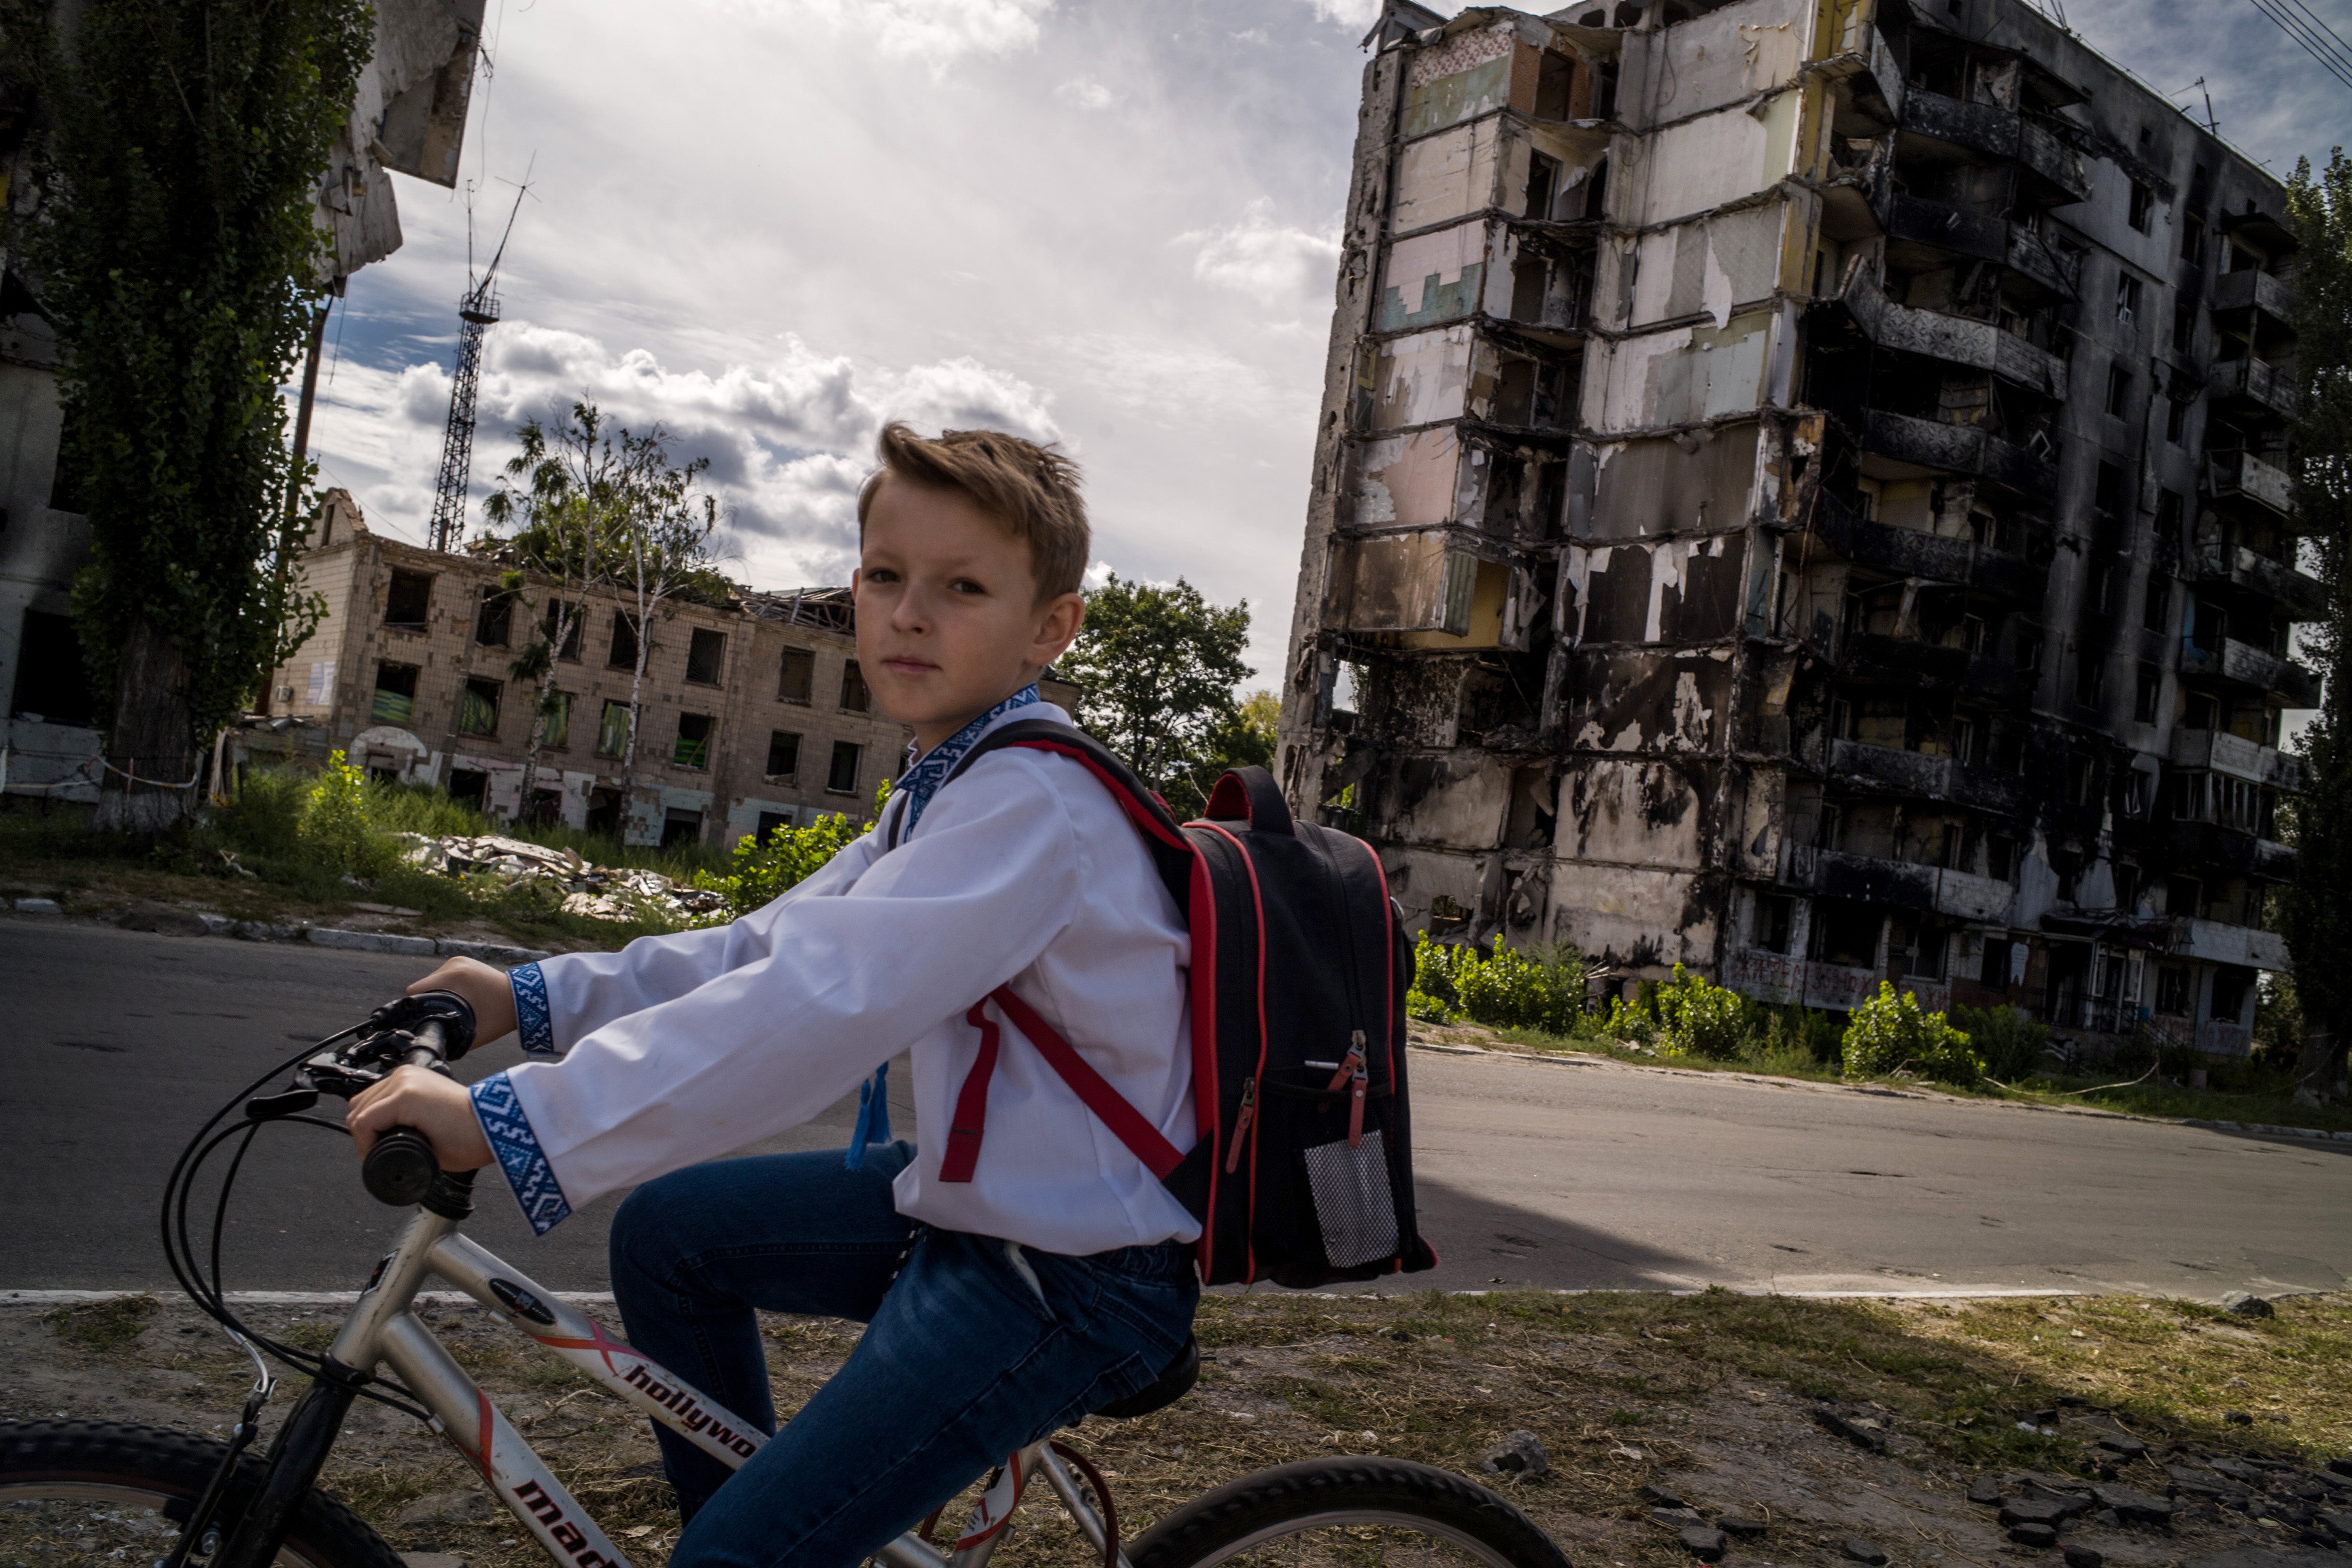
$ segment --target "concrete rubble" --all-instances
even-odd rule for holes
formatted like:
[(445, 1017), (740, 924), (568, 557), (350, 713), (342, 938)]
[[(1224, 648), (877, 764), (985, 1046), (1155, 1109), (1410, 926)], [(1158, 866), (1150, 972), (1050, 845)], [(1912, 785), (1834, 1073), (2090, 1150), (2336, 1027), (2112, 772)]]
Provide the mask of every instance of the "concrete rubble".
[(407, 862), (429, 872), (452, 877), (488, 875), (507, 881), (554, 881), (564, 889), (563, 912), (598, 920), (632, 921), (655, 911), (675, 920), (693, 921), (724, 913), (729, 905), (722, 894), (697, 888), (650, 869), (604, 868), (587, 861), (574, 850), (551, 847), (499, 835), (429, 837), (400, 834)]

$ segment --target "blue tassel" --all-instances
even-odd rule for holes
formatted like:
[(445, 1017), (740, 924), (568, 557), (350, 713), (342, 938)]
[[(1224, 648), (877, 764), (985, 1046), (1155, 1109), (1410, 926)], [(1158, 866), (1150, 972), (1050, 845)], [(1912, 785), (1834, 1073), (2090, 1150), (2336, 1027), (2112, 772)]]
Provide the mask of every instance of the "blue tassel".
[(887, 1098), (887, 1076), (888, 1068), (887, 1061), (879, 1067), (872, 1079), (860, 1085), (860, 1104), (850, 1144), (845, 1157), (845, 1168), (851, 1171), (861, 1170), (866, 1146), (872, 1142), (887, 1142), (892, 1141)]

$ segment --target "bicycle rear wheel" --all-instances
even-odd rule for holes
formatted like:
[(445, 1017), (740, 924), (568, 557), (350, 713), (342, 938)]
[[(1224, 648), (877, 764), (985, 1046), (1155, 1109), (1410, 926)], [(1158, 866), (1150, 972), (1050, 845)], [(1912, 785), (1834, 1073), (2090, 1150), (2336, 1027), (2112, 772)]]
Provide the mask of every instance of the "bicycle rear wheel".
[(1361, 1564), (1384, 1568), (1570, 1568), (1567, 1559), (1539, 1528), (1504, 1498), (1452, 1473), (1408, 1461), (1371, 1457), (1306, 1460), (1253, 1474), (1192, 1501), (1146, 1532), (1129, 1550), (1136, 1568), (1210, 1568), (1213, 1564), (1297, 1568)]
[[(116, 1423), (42, 1421), (0, 1424), (0, 1564), (38, 1564), (40, 1568), (144, 1568), (168, 1555), (226, 1449), (223, 1444), (176, 1431)], [(315, 1489), (304, 1500), (277, 1562), (285, 1568), (404, 1568), (402, 1560), (365, 1522), (341, 1503)], [(228, 1499), (232, 1509), (258, 1486), (263, 1469), (257, 1457), (242, 1459)]]

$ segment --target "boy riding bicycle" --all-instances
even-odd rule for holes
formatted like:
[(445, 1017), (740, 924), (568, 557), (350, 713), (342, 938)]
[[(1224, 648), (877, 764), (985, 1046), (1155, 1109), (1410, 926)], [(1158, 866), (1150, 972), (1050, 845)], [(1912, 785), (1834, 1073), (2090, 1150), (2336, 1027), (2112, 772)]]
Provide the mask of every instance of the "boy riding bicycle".
[[(538, 1233), (598, 1195), (635, 1184), (611, 1232), (613, 1286), (631, 1342), (744, 1415), (773, 1426), (755, 1310), (835, 1316), (869, 1324), (849, 1362), (777, 1436), (734, 1474), (667, 1429), (656, 1429), (687, 1523), (672, 1563), (853, 1564), (940, 1507), (1006, 1455), (1149, 1384), (1185, 1344), (1199, 1291), (1191, 1248), (1200, 1224), (1036, 1053), (1004, 1052), (985, 1091), (992, 1137), (977, 1162), (949, 1159), (959, 1094), (983, 1041), (982, 998), (1006, 982), (1178, 1150), (1194, 1142), (1185, 921), (1121, 807), (1074, 759), (1024, 748), (991, 751), (942, 788), (956, 763), (996, 725), (1066, 714), (1039, 700), (1034, 679), (1077, 634), (1089, 537), (1075, 466), (1051, 449), (992, 431), (953, 432), (931, 441), (893, 424), (859, 502), (862, 561), (854, 578), (860, 664), (882, 710), (915, 730), (915, 753), (881, 824), (773, 904), (730, 924), (499, 971), (456, 959), (411, 988), (456, 991), (474, 1006), (485, 1041), (519, 1029), (529, 1061), (472, 1087), (407, 1067), (353, 1100), (350, 1122), (362, 1152), (388, 1128), (417, 1128), (453, 1171), (498, 1164)], [(811, 1119), (904, 1050), (912, 1063), (918, 1139), (850, 1151), (706, 1162)]]

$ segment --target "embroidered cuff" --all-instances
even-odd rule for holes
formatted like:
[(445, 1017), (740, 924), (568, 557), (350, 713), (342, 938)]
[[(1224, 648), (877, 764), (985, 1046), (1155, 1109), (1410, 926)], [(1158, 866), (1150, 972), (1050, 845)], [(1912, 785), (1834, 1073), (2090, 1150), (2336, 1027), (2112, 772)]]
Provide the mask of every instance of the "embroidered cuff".
[(520, 1047), (528, 1054), (552, 1057), (558, 1054), (551, 1024), (546, 984), (539, 963), (528, 963), (509, 972), (517, 1018)]
[(499, 1072), (473, 1085), (469, 1092), (478, 1120), (524, 1215), (535, 1234), (543, 1236), (572, 1212), (505, 1072)]

